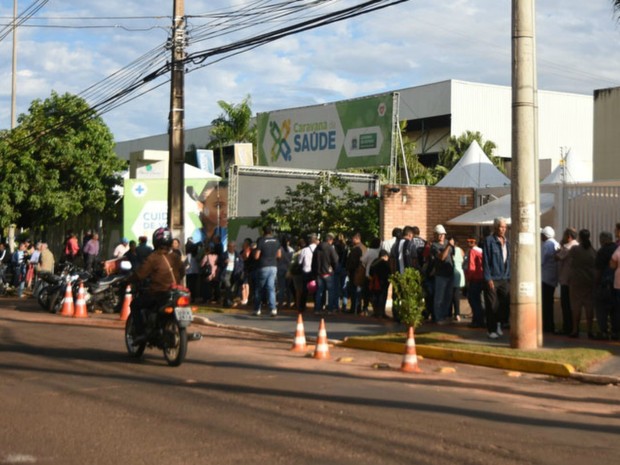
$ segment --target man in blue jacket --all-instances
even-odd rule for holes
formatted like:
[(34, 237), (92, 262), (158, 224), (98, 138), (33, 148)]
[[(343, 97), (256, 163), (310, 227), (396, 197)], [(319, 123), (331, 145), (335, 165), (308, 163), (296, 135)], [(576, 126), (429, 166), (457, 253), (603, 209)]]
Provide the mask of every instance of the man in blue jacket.
[(504, 218), (499, 217), (494, 219), (494, 233), (485, 238), (483, 245), (483, 272), (485, 284), (484, 296), (487, 322), (488, 338), (495, 339), (503, 335), (502, 324), (508, 322), (510, 303), (510, 248), (506, 236), (507, 224)]

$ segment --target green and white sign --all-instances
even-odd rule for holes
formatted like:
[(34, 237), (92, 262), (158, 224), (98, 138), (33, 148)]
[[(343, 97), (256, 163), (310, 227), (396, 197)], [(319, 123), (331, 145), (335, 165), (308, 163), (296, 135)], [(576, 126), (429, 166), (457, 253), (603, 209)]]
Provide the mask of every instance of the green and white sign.
[[(143, 235), (150, 239), (154, 231), (160, 227), (168, 226), (167, 197), (168, 181), (164, 179), (128, 179), (124, 181), (123, 230), (125, 236), (134, 240)], [(208, 183), (205, 179), (185, 179), (184, 214), (185, 238), (193, 237), (197, 240), (202, 240), (203, 232), (202, 218), (203, 214), (203, 202), (198, 198), (205, 189)]]
[(259, 165), (266, 166), (309, 169), (330, 170), (359, 167), (385, 166), (390, 164), (392, 120), (393, 116), (393, 94), (382, 95), (329, 104), (257, 114)]

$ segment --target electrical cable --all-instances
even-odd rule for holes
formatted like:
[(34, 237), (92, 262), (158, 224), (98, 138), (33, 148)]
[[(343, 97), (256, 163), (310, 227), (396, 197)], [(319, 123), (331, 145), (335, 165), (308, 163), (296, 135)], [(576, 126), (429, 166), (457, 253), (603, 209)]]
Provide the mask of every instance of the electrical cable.
[[(170, 81), (170, 78), (158, 83), (153, 82), (168, 74), (172, 67), (168, 54), (172, 45), (170, 38), (166, 43), (154, 48), (128, 65), (102, 80), (92, 85), (78, 95), (89, 102), (89, 110), (73, 116), (77, 118), (85, 118), (102, 115), (122, 105), (154, 90)], [(314, 15), (307, 19), (309, 15), (299, 15), (306, 19), (294, 24), (221, 46), (189, 54), (182, 60), (183, 65), (193, 65), (192, 69), (185, 69), (187, 73), (218, 62), (232, 56), (240, 54), (284, 37), (344, 20), (409, 1), (410, 0), (371, 0), (360, 4), (319, 15)], [(341, 1), (316, 0), (309, 3), (304, 0), (290, 0), (273, 4), (268, 0), (256, 0), (248, 5), (262, 8), (263, 12), (277, 14), (265, 18), (259, 22), (254, 22), (253, 26), (265, 24), (270, 20), (279, 19), (290, 14), (289, 11), (305, 12), (304, 8), (324, 7)], [(240, 18), (251, 17), (255, 19), (257, 15), (246, 8), (235, 13)], [(41, 133), (29, 135), (14, 143), (22, 142), (28, 139), (41, 137)], [(58, 129), (57, 124), (45, 133)], [(205, 61), (221, 54), (217, 60)], [(245, 23), (244, 27), (251, 27), (251, 23)], [(222, 12), (221, 17), (227, 19), (226, 14)], [(237, 23), (237, 28), (243, 23)], [(234, 27), (229, 23), (227, 27)]]
[(14, 27), (18, 27), (27, 21), (42, 8), (47, 4), (49, 0), (37, 0), (27, 8), (13, 21), (0, 30), (0, 42), (11, 33)]

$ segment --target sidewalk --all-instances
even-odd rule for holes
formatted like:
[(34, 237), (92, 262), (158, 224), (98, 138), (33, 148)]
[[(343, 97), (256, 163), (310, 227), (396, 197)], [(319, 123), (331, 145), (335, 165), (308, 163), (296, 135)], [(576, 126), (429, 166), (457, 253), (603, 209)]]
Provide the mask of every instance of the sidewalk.
[[(596, 348), (610, 351), (613, 355), (597, 365), (590, 367), (586, 373), (576, 373), (572, 367), (558, 363), (519, 358), (503, 355), (491, 355), (434, 346), (416, 344), (417, 354), (425, 357), (477, 365), (489, 366), (514, 371), (522, 371), (566, 377), (601, 384), (620, 384), (620, 342), (588, 340), (583, 333), (580, 339), (545, 334), (543, 349), (570, 348)], [(364, 339), (360, 337), (393, 333), (405, 333), (406, 327), (390, 320), (343, 313), (322, 316), (313, 314), (310, 308), (303, 316), (306, 338), (310, 341), (316, 340), (320, 320), (324, 317), (328, 339), (333, 342), (351, 348), (404, 354), (404, 343), (388, 342)], [(194, 323), (232, 328), (244, 331), (251, 331), (294, 339), (298, 312), (292, 309), (281, 310), (275, 318), (268, 315), (256, 317), (249, 308), (222, 309), (216, 306), (213, 311), (195, 314)], [(0, 307), (28, 313), (28, 318), (34, 321), (43, 320), (63, 324), (90, 325), (121, 330), (125, 327), (118, 314), (89, 314), (89, 318), (79, 319), (62, 317), (43, 311), (33, 298), (20, 299), (5, 297), (0, 299)], [(462, 343), (509, 348), (509, 330), (498, 340), (488, 340), (485, 329), (468, 328), (469, 320), (465, 312), (462, 321), (447, 325), (437, 325), (425, 324), (416, 330), (417, 335), (432, 332), (458, 336), (458, 341)]]
[[(614, 354), (604, 361), (589, 368), (588, 373), (577, 373), (572, 366), (553, 362), (519, 358), (503, 355), (490, 355), (434, 346), (416, 345), (418, 355), (450, 361), (501, 368), (513, 371), (522, 371), (568, 377), (603, 384), (620, 384), (620, 342), (588, 340), (583, 333), (581, 338), (576, 339), (555, 335), (545, 335), (543, 349), (578, 348), (588, 348), (608, 350)], [(315, 315), (309, 310), (303, 314), (306, 337), (311, 340), (316, 339), (320, 319), (325, 318), (327, 335), (330, 340), (350, 348), (398, 353), (404, 353), (404, 344), (365, 339), (359, 337), (393, 333), (405, 333), (406, 327), (390, 320), (381, 320), (366, 316), (338, 313), (332, 315), (320, 316)], [(295, 334), (297, 313), (293, 310), (280, 311), (276, 318), (265, 316), (255, 317), (249, 309), (245, 308), (227, 309), (225, 314), (215, 312), (196, 314), (195, 321), (210, 325), (229, 327), (244, 330), (258, 331), (293, 338)], [(415, 331), (419, 335), (426, 333), (443, 333), (458, 336), (459, 343), (509, 348), (510, 341), (509, 330), (505, 331), (504, 336), (496, 340), (488, 340), (486, 329), (468, 328), (470, 320), (465, 317), (459, 322), (447, 325), (424, 324)]]

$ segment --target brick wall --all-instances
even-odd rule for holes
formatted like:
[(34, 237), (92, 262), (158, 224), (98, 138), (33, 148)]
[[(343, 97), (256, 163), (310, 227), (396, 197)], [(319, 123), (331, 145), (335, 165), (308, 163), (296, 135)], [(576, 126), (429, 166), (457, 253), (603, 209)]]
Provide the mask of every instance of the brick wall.
[[(462, 247), (468, 235), (475, 234), (475, 227), (462, 226), (453, 227), (446, 224), (448, 220), (474, 209), (474, 190), (470, 188), (445, 188), (429, 186), (411, 185), (383, 185), (382, 190), (382, 199), (380, 215), (382, 238), (391, 238), (391, 232), (394, 227), (402, 227), (407, 225), (419, 227), (423, 238), (428, 239), (433, 238), (433, 229), (438, 224), (443, 224), (446, 229), (448, 236), (456, 236)], [(391, 191), (401, 189), (397, 192)]]

